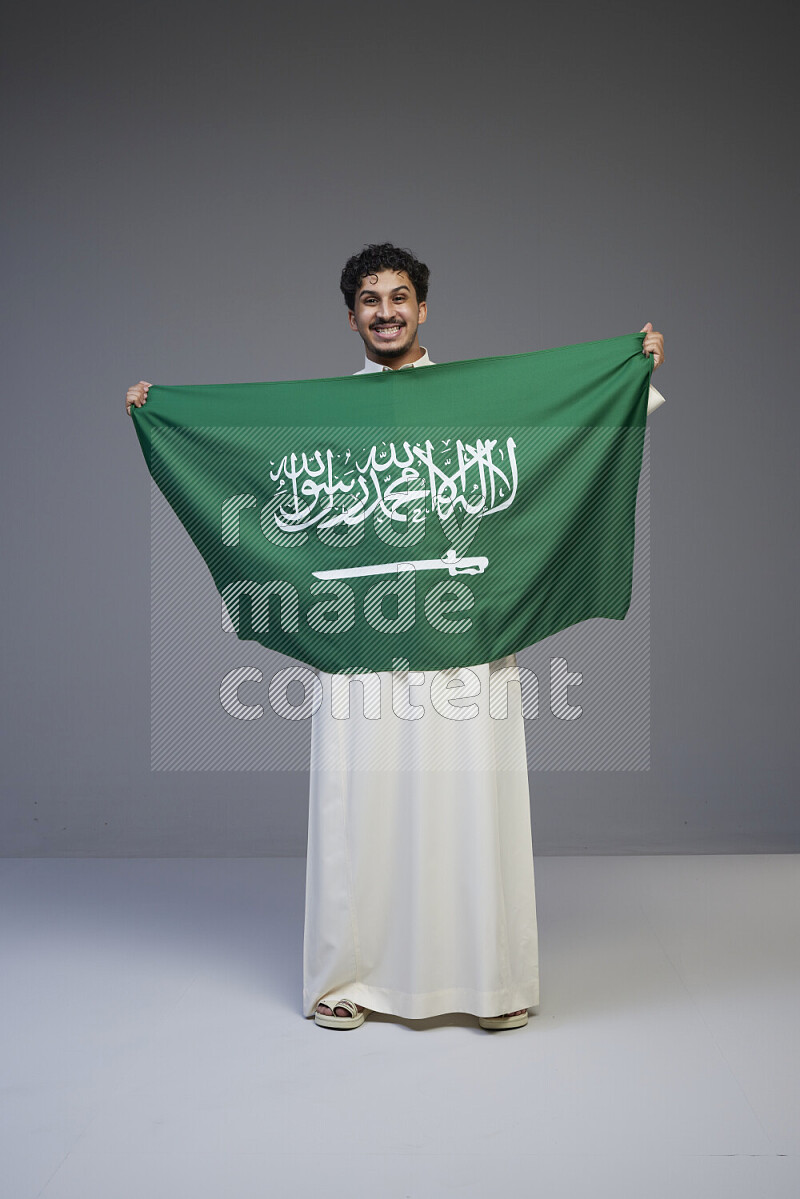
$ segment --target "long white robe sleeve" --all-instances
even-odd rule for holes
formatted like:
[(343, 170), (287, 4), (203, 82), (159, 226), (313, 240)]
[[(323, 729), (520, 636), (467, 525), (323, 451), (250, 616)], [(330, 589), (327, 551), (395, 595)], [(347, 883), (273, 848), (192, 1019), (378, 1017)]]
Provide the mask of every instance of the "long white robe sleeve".
[[(377, 720), (377, 694), (368, 695), (359, 679), (320, 673), (324, 699), (312, 719), (312, 732), (303, 971), (303, 1012), (312, 1017), (318, 1003), (348, 998), (369, 1009), (415, 1020), (457, 1011), (490, 1016), (539, 1005), (539, 959), (528, 775), (516, 656), (448, 674), (466, 683), (477, 711), (471, 718), (447, 719), (431, 690), (436, 672), (380, 673), (380, 716)], [(495, 720), (489, 713), (490, 677), (500, 670), (509, 682), (507, 718)], [(350, 717), (333, 716), (332, 686), (350, 690)], [(665, 401), (653, 387), (647, 413)], [(431, 364), (426, 351), (414, 367)], [(380, 367), (367, 363), (363, 372)]]

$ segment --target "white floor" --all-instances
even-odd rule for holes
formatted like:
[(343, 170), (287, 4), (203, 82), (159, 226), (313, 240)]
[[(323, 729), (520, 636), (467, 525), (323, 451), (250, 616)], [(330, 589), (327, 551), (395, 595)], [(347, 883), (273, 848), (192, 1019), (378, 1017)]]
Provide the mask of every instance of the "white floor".
[(524, 1029), (488, 1034), (468, 1015), (412, 1023), (374, 1015), (358, 1031), (323, 1031), (300, 1014), (304, 863), (303, 859), (0, 860), (2, 999), (0, 1194), (3, 1199), (252, 1199), (318, 1196), (322, 1199), (488, 1199), (488, 1195), (628, 1199), (768, 1199), (800, 1195), (800, 873), (796, 856), (535, 858), (542, 984), (540, 1011)]

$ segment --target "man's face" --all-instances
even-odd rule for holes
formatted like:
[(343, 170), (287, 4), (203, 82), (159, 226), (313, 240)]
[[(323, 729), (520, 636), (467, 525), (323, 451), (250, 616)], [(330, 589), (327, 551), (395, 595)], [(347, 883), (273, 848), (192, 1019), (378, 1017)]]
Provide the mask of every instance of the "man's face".
[(356, 293), (354, 311), (348, 313), (351, 328), (359, 333), (370, 357), (377, 360), (399, 358), (418, 348), (418, 325), (427, 320), (426, 302), (418, 303), (413, 285), (407, 273), (384, 270), (376, 274), (363, 277)]

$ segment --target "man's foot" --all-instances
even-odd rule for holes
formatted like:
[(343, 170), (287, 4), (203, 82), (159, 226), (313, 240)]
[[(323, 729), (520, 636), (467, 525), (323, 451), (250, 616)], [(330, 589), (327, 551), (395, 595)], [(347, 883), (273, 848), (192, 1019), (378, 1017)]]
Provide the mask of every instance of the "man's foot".
[(315, 1023), (320, 1026), (328, 1028), (350, 1029), (359, 1028), (370, 1013), (369, 1009), (364, 1008), (345, 997), (342, 997), (332, 1005), (323, 1002), (318, 1004), (315, 1013)]

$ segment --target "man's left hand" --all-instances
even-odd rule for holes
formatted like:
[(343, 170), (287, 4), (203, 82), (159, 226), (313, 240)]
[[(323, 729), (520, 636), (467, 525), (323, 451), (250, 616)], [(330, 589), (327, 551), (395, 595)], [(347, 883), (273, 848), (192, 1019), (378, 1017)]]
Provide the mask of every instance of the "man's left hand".
[(654, 359), (654, 369), (658, 368), (664, 361), (664, 339), (661, 333), (653, 331), (653, 327), (651, 322), (647, 322), (643, 329), (639, 331), (646, 333), (643, 343), (643, 351), (647, 357), (652, 351)]

